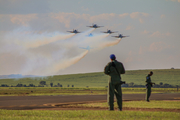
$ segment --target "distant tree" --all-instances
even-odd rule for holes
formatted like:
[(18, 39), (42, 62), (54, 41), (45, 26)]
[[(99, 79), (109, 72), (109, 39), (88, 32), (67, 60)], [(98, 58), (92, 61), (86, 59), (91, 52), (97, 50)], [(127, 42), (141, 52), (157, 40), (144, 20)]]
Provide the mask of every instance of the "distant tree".
[(38, 85), (38, 87), (44, 87), (44, 85)]
[(35, 87), (35, 85), (31, 84), (29, 84), (28, 87)]
[(123, 84), (120, 86), (124, 87), (128, 87), (128, 84)]
[(23, 84), (19, 84), (19, 83), (15, 86), (18, 87), (23, 87)]
[(2, 84), (1, 87), (10, 87), (6, 84)]
[(127, 85), (130, 87), (134, 86), (134, 83), (132, 82)]
[(46, 85), (46, 81), (40, 81), (40, 83), (38, 84), (42, 85)]
[(179, 87), (178, 85), (177, 85), (176, 84), (177, 92)]
[(162, 87), (163, 83), (162, 82), (159, 83)]
[(53, 83), (51, 81), (50, 86), (53, 87)]
[(59, 83), (58, 82), (57, 87), (61, 87), (61, 84)]
[(162, 86), (165, 88), (171, 87), (172, 86), (166, 83)]
[(156, 84), (152, 86), (155, 88), (160, 88), (162, 86), (160, 85)]

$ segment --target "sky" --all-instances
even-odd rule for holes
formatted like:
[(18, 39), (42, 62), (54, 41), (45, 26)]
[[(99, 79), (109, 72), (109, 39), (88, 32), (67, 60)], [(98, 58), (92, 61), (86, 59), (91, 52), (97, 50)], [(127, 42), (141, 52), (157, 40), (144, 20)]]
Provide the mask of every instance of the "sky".
[[(51, 75), (74, 74), (81, 73), (102, 72), (107, 64), (110, 60), (109, 56), (114, 53), (118, 61), (122, 62), (126, 70), (160, 69), (169, 69), (171, 68), (180, 69), (180, 9), (180, 0), (99, 0), (0, 0), (0, 75), (16, 74), (31, 75), (42, 75), (46, 76)], [(104, 26), (96, 29), (87, 27), (93, 24)], [(118, 31), (117, 33), (109, 34), (101, 33), (107, 30)], [(111, 36), (117, 36), (120, 34), (130, 36), (120, 39)], [(66, 32), (76, 29), (82, 33), (76, 34)], [(91, 50), (80, 49), (89, 47)], [(93, 36), (88, 36), (91, 32)]]

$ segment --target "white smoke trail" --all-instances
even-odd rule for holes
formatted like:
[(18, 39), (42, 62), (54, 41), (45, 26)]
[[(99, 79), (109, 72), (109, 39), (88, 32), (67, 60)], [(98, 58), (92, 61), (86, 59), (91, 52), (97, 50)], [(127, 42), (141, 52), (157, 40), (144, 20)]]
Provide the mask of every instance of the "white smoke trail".
[(121, 41), (121, 38), (118, 38), (118, 39), (104, 42), (103, 44), (98, 47), (103, 48), (116, 45)]
[(86, 50), (86, 51), (77, 56), (74, 57), (69, 59), (64, 59), (64, 60), (53, 64), (52, 66), (53, 66), (51, 70), (52, 73), (57, 73), (59, 70), (64, 69), (76, 63), (86, 56), (88, 52), (88, 50)]
[[(6, 41), (9, 45), (11, 43), (16, 44), (20, 46), (22, 46), (26, 48), (33, 48), (48, 44), (54, 42), (55, 42), (59, 40), (64, 40), (74, 36), (75, 35), (74, 33), (68, 34), (63, 34), (59, 32), (45, 33), (34, 33), (24, 28), (16, 30), (14, 30), (14, 31), (10, 33), (5, 36)], [(13, 38), (13, 42), (12, 40)]]
[(84, 32), (77, 34), (65, 34), (58, 32), (45, 33), (23, 32), (29, 30), (19, 29), (7, 34), (3, 37), (1, 35), (0, 48), (0, 61), (1, 67), (0, 74), (17, 74), (30, 75), (28, 74), (35, 75), (51, 75), (58, 74), (58, 71), (66, 68), (76, 63), (82, 59), (88, 52), (88, 50), (84, 51), (78, 47), (85, 47), (89, 46), (95, 50), (101, 49), (118, 44), (122, 39), (110, 40), (106, 38), (110, 35), (101, 33), (99, 34), (93, 34), (92, 38), (87, 35), (96, 29), (92, 28)]

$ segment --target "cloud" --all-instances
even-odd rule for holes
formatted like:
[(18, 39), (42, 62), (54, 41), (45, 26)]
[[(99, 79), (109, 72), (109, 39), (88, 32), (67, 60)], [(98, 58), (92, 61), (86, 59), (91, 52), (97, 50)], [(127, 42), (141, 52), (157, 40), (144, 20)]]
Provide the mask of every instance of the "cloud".
[[(36, 30), (52, 31), (59, 30), (69, 29), (76, 28), (76, 29), (80, 28), (85, 27), (84, 25), (95, 23), (102, 25), (106, 24), (106, 26), (113, 26), (118, 27), (118, 25), (122, 25), (122, 23), (118, 22), (122, 20), (120, 19), (124, 19), (129, 16), (134, 19), (139, 19), (142, 24), (144, 20), (144, 19), (149, 16), (149, 14), (136, 12), (130, 14), (128, 13), (119, 14), (111, 13), (105, 13), (93, 16), (88, 14), (78, 14), (71, 12), (73, 13), (58, 12), (60, 13), (49, 13), (45, 14), (41, 13), (33, 14), (0, 14), (1, 22), (3, 26), (0, 29), (1, 30), (9, 29), (10, 30), (15, 29), (22, 26), (28, 26)], [(128, 25), (126, 29), (126, 30), (130, 30), (134, 29), (134, 26), (130, 25)]]
[(169, 32), (163, 33), (159, 32), (161, 31), (152, 32), (145, 30), (141, 33), (143, 34), (147, 34), (151, 36), (149, 37), (151, 37), (163, 38), (168, 37), (173, 35)]
[(180, 4), (180, 0), (170, 0), (174, 2), (179, 2)]
[(159, 17), (163, 18), (167, 17), (163, 14)]
[(162, 33), (158, 31), (157, 31), (153, 33), (152, 33), (151, 37), (157, 37), (162, 38), (166, 37), (171, 36), (171, 33), (167, 32), (168, 33)]
[[(92, 16), (88, 14), (84, 14), (68, 13), (60, 12), (58, 13), (39, 14), (0, 14), (1, 22), (3, 26), (0, 29), (0, 30), (9, 29), (11, 30), (18, 27), (24, 26), (28, 26), (29, 25), (31, 27), (40, 30), (38, 29), (51, 30), (55, 29), (57, 30), (61, 29), (61, 30), (74, 27), (79, 28), (83, 26), (85, 24), (94, 23), (98, 23), (105, 24), (110, 21), (116, 20), (117, 21), (110, 24), (120, 24), (118, 20), (123, 19), (130, 14), (126, 13), (122, 14), (116, 14), (112, 13), (108, 14), (106, 13), (93, 16)], [(130, 29), (129, 27), (128, 29)]]
[(147, 13), (139, 12), (134, 12), (130, 14), (130, 17), (133, 19), (138, 19), (140, 23), (144, 23), (144, 20), (150, 17), (151, 16)]
[(19, 15), (10, 15), (10, 21), (14, 24), (19, 24), (25, 26), (27, 26), (29, 21), (31, 21), (36, 18), (37, 18), (37, 14), (33, 14), (21, 15), (17, 14)]
[(128, 56), (125, 60), (125, 63), (129, 63), (133, 61), (133, 52), (131, 51), (129, 51)]
[(145, 47), (140, 46), (139, 51), (138, 55), (139, 54), (140, 55), (144, 54), (147, 50), (147, 48)]
[(126, 30), (133, 30), (134, 28), (134, 26), (130, 25), (129, 24), (126, 28)]
[(120, 18), (124, 18), (130, 14), (128, 13), (122, 13), (124, 14), (119, 14), (119, 16)]
[(145, 30), (141, 33), (144, 34), (149, 34), (150, 32), (146, 30)]
[(153, 42), (149, 47), (149, 51), (152, 52), (161, 52), (162, 50), (171, 48), (171, 46), (163, 42)]

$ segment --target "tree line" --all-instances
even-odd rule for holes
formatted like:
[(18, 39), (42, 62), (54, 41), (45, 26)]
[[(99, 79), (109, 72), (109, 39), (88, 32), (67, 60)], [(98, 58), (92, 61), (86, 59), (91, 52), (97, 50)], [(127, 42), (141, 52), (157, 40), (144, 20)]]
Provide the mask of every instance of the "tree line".
[[(14, 86), (12, 85), (10, 86), (6, 84), (1, 84), (0, 88), (1, 87), (43, 87), (47, 85), (46, 82), (47, 81), (40, 81), (38, 86), (36, 86), (33, 84), (29, 84), (29, 85), (18, 83), (18, 84)], [(164, 84), (161, 82), (158, 84), (153, 85), (154, 88), (176, 88), (180, 86), (176, 85), (174, 85), (176, 86), (172, 85), (166, 83)], [(130, 83), (122, 84), (122, 87), (145, 87), (145, 85), (137, 85), (132, 82)], [(52, 81), (50, 84), (51, 87), (63, 87), (63, 85), (59, 83), (58, 82), (55, 86)], [(67, 85), (67, 87), (74, 87), (74, 85)]]

